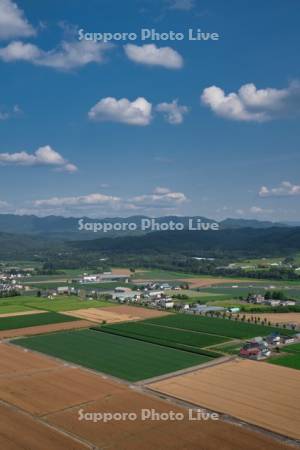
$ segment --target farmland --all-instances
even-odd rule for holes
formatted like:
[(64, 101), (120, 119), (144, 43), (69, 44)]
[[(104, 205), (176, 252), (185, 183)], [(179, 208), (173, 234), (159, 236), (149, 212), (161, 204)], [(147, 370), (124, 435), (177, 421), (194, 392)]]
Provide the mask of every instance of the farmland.
[(272, 364), (291, 368), (300, 370), (300, 357), (299, 353), (294, 353), (296, 354), (286, 354), (282, 356), (275, 356), (267, 361)]
[[(4, 344), (0, 346), (1, 365), (0, 370), (0, 397), (1, 401), (0, 448), (7, 450), (27, 449), (34, 450), (76, 450), (108, 448), (112, 450), (160, 449), (162, 444), (166, 450), (183, 449), (199, 449), (199, 443), (205, 442), (205, 450), (214, 450), (218, 448), (225, 450), (234, 450), (238, 449), (249, 450), (259, 449), (268, 450), (286, 450), (294, 448), (267, 435), (239, 426), (221, 421), (194, 422), (188, 420), (186, 409), (143, 392), (137, 392), (124, 384), (80, 368), (67, 367), (62, 363), (46, 356), (32, 352), (27, 352), (16, 346)], [(109, 423), (78, 420), (79, 412), (83, 407), (85, 411), (95, 412), (104, 411), (136, 413), (139, 418), (134, 422), (126, 420), (121, 423)], [(173, 422), (167, 421), (142, 421), (139, 416), (140, 412), (144, 408), (162, 413), (173, 411), (183, 413), (185, 417), (184, 421)]]
[(293, 334), (292, 330), (281, 330), (278, 328), (255, 324), (256, 325), (243, 322), (225, 319), (194, 316), (190, 315), (177, 314), (155, 319), (149, 319), (148, 322), (154, 324), (174, 328), (194, 331), (199, 332), (240, 339), (244, 339), (259, 336), (265, 336), (271, 333), (280, 331), (286, 334)]
[(131, 381), (137, 381), (143, 379), (149, 378), (203, 363), (212, 359), (202, 355), (198, 355), (174, 349), (151, 344), (132, 339), (91, 330), (81, 330), (72, 332), (64, 332), (22, 339), (15, 341), (18, 345), (63, 359), (67, 361), (82, 365), (86, 367), (110, 374)]
[(215, 345), (227, 341), (227, 338), (203, 333), (197, 333), (184, 330), (177, 330), (172, 328), (154, 325), (147, 322), (142, 323), (125, 323), (116, 325), (102, 326), (101, 329), (102, 331), (138, 339), (144, 339), (150, 342), (152, 338), (158, 343), (165, 345), (176, 343), (181, 344), (185, 346), (199, 348), (208, 347), (206, 346)]
[(295, 343), (297, 344), (293, 344), (285, 346), (282, 350), (285, 354), (280, 354), (282, 355), (275, 356), (268, 361), (271, 363), (277, 365), (283, 366), (300, 370), (300, 343)]
[(292, 438), (299, 439), (300, 437), (298, 418), (299, 418), (300, 384), (300, 379), (296, 370), (280, 367), (272, 367), (269, 363), (240, 360), (235, 360), (170, 378), (150, 384), (150, 388), (157, 391), (206, 408), (225, 413), (261, 427)]
[(19, 316), (7, 317), (0, 318), (0, 331), (31, 327), (51, 324), (55, 323), (59, 323), (75, 321), (76, 319), (72, 317), (60, 314), (53, 312), (44, 312), (46, 313), (41, 312), (40, 314), (32, 314)]
[(81, 298), (73, 296), (61, 296), (51, 299), (34, 296), (18, 296), (16, 297), (6, 298), (0, 300), (0, 316), (5, 313), (26, 311), (32, 309), (38, 309), (56, 312), (73, 310), (94, 307), (101, 307), (109, 305), (106, 301), (96, 300), (82, 300)]

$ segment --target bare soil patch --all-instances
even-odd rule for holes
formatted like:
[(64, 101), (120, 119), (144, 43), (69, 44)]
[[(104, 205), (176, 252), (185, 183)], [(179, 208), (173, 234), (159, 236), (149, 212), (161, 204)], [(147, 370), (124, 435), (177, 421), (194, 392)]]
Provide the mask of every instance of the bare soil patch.
[(0, 339), (4, 339), (22, 336), (27, 336), (52, 332), (66, 330), (78, 329), (83, 328), (87, 328), (93, 325), (91, 322), (84, 320), (75, 320), (75, 321), (59, 323), (22, 328), (17, 329), (0, 331)]
[(267, 363), (244, 360), (236, 360), (179, 376), (167, 379), (157, 383), (149, 384), (150, 388), (191, 403), (233, 416), (250, 423), (294, 439), (300, 439), (299, 417), (300, 413), (300, 379), (299, 374), (296, 370), (272, 365)]
[(48, 312), (49, 311), (37, 310), (28, 310), (26, 311), (11, 313), (0, 314), (0, 319), (6, 317), (22, 316), (27, 315), (39, 314)]
[[(123, 314), (126, 315), (130, 316), (133, 318), (143, 319), (159, 317), (168, 315), (170, 313), (163, 311), (159, 311), (154, 309), (150, 309), (141, 307), (122, 305), (119, 306), (107, 307), (102, 308), (102, 310), (113, 312), (115, 312), (121, 315)], [(130, 319), (133, 320), (135, 319)]]
[(207, 287), (220, 284), (229, 283), (237, 283), (242, 281), (244, 280), (237, 279), (219, 278), (206, 278), (200, 277), (202, 278), (184, 278), (180, 280), (189, 284), (191, 288), (196, 288)]
[(169, 314), (163, 311), (160, 311), (138, 307), (123, 305), (115, 306), (99, 308), (94, 308), (82, 309), (73, 311), (64, 311), (64, 314), (79, 318), (93, 322), (100, 323), (105, 320), (107, 324), (108, 323), (115, 323), (127, 321), (138, 320), (163, 316)]
[(69, 316), (76, 317), (93, 322), (100, 323), (105, 320), (107, 324), (108, 323), (117, 323), (123, 321), (138, 320), (140, 317), (129, 314), (121, 313), (116, 311), (117, 307), (112, 307), (111, 310), (107, 310), (107, 308), (92, 308), (68, 311), (64, 312), (64, 314)]
[(113, 268), (112, 270), (112, 274), (115, 275), (125, 275), (129, 277), (132, 275), (132, 274), (129, 269), (123, 268)]
[(245, 314), (247, 318), (256, 317), (260, 317), (261, 320), (266, 319), (266, 320), (271, 322), (273, 325), (277, 323), (280, 324), (294, 324), (299, 327), (300, 325), (300, 313), (264, 313), (258, 314), (260, 313), (252, 313), (254, 314), (247, 313), (249, 314)]

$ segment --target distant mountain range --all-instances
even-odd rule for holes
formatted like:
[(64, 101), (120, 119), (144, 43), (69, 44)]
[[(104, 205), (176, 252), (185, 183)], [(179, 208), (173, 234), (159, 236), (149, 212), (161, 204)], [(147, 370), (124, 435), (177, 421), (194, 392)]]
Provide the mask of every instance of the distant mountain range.
[[(45, 217), (38, 217), (34, 215), (24, 215), (0, 214), (0, 232), (7, 233), (38, 235), (47, 235), (48, 238), (54, 238), (71, 240), (84, 239), (93, 239), (100, 237), (127, 235), (138, 235), (147, 233), (138, 229), (142, 219), (147, 219), (147, 216), (133, 216), (125, 218), (118, 217), (98, 219), (93, 219), (86, 217), (82, 218), (84, 223), (119, 223), (124, 224), (129, 222), (134, 223), (138, 226), (136, 232), (128, 231), (112, 231), (105, 233), (102, 231), (95, 233), (91, 231), (79, 231), (79, 219), (72, 217), (49, 216)], [(283, 224), (266, 221), (239, 219), (229, 218), (219, 222), (220, 229), (254, 228), (258, 229), (276, 227), (294, 226), (291, 224)], [(175, 223), (183, 223), (186, 228), (190, 219), (196, 221), (197, 219), (207, 223), (213, 223), (218, 221), (200, 216), (188, 216), (184, 217), (176, 216), (165, 216), (154, 219), (158, 223), (162, 223), (172, 221)]]

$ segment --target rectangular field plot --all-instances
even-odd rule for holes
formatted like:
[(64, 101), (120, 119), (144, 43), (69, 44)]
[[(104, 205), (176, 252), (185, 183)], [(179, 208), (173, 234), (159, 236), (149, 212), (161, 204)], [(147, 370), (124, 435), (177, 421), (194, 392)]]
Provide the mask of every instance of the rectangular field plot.
[(60, 323), (74, 321), (79, 319), (72, 317), (60, 314), (53, 312), (41, 312), (41, 314), (33, 314), (18, 316), (0, 318), (0, 331), (7, 330), (22, 328), (44, 325), (55, 323)]
[(21, 339), (15, 341), (15, 343), (27, 348), (38, 351), (93, 369), (103, 372), (131, 381), (136, 381), (157, 376), (207, 362), (211, 360), (209, 357), (139, 341), (132, 339), (91, 330), (79, 330), (81, 331), (64, 332)]
[(190, 347), (201, 348), (225, 342), (229, 339), (227, 338), (215, 335), (211, 335), (203, 333), (184, 330), (179, 330), (167, 327), (159, 326), (145, 322), (126, 323), (115, 325), (110, 325), (101, 327), (102, 330), (113, 334), (117, 334), (133, 338), (149, 340), (154, 339), (157, 343), (161, 343), (163, 345), (174, 344), (182, 344)]
[(177, 314), (160, 318), (147, 320), (147, 322), (168, 327), (195, 331), (214, 334), (222, 336), (240, 339), (244, 339), (259, 336), (265, 336), (273, 332), (281, 332), (284, 334), (294, 334), (294, 331), (261, 325), (257, 325), (243, 322), (219, 318), (213, 318), (183, 314)]
[(296, 370), (273, 366), (269, 363), (241, 360), (235, 360), (170, 378), (150, 384), (149, 387), (161, 393), (219, 412), (227, 414), (247, 422), (295, 439), (300, 439), (299, 419), (300, 409), (300, 378)]
[(72, 437), (57, 431), (43, 423), (37, 421), (33, 418), (19, 411), (12, 409), (8, 406), (0, 404), (0, 411), (1, 416), (0, 427), (0, 448), (4, 450), (19, 450), (23, 449), (38, 450), (64, 450), (68, 449), (73, 450), (81, 450), (90, 449), (90, 446), (80, 442)]
[(300, 370), (300, 355), (299, 353), (296, 353), (292, 354), (287, 354), (277, 357), (277, 356), (272, 358), (267, 362), (269, 362), (276, 365), (287, 367)]
[(284, 354), (279, 355), (274, 357), (269, 360), (270, 363), (277, 365), (283, 366), (300, 370), (300, 343), (298, 343), (294, 344), (288, 345), (282, 348), (281, 350)]

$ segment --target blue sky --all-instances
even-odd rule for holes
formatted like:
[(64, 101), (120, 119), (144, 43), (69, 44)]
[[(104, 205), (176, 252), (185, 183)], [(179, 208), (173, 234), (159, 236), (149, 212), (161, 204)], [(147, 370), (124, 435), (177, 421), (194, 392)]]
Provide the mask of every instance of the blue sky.
[[(105, 217), (144, 214), (158, 216), (170, 214), (201, 215), (214, 218), (239, 217), (274, 220), (300, 220), (299, 137), (300, 86), (299, 55), (300, 32), (299, 28), (300, 10), (296, 1), (223, 0), (130, 0), (126, 2), (101, 0), (63, 2), (56, 0), (37, 2), (30, 0), (0, 0), (0, 77), (1, 81), (0, 116), (0, 213), (15, 212), (25, 214)], [(78, 29), (96, 33), (137, 33), (137, 39), (116, 41), (107, 44), (79, 38)], [(141, 28), (155, 29), (157, 33), (179, 32), (184, 34), (184, 40), (140, 40)], [(189, 41), (188, 28), (219, 34), (219, 40)]]

